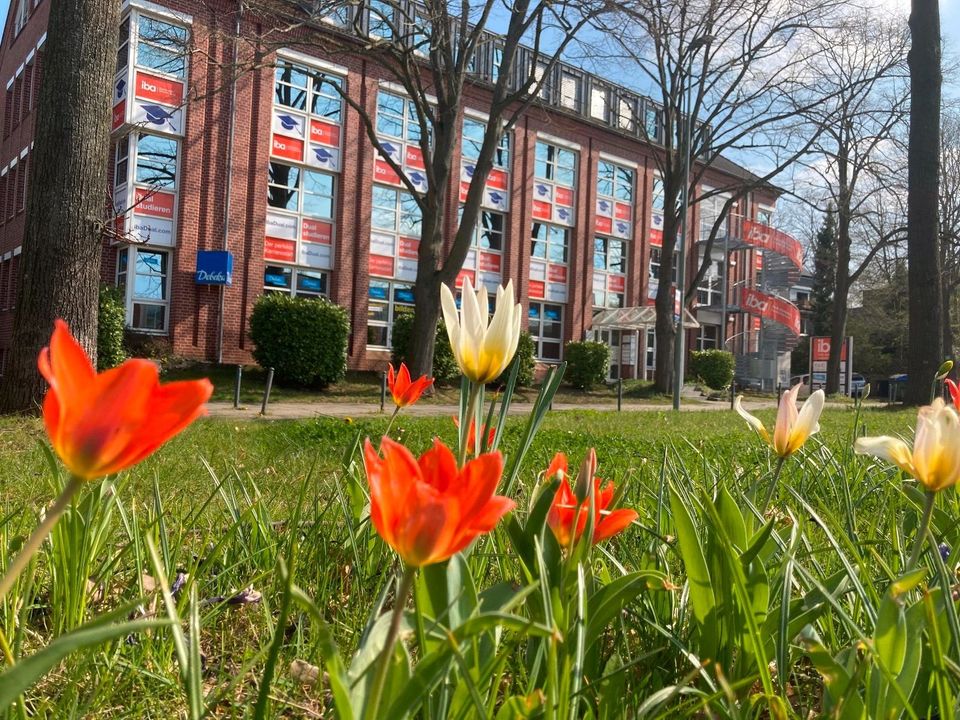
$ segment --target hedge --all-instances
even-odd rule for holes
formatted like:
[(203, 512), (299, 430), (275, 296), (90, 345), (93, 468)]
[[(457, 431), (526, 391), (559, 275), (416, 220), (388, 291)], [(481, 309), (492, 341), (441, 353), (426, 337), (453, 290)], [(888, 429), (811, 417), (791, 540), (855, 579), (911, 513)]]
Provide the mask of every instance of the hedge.
[(734, 375), (734, 357), (732, 353), (716, 349), (709, 349), (700, 351), (694, 351), (691, 355), (691, 360), (689, 368), (689, 372), (713, 390), (721, 390), (729, 387)]
[(568, 382), (574, 387), (580, 389), (589, 389), (593, 386), (605, 382), (608, 373), (610, 357), (610, 349), (607, 344), (593, 341), (580, 341), (578, 342), (568, 342), (565, 347), (564, 355), (567, 365), (565, 376)]
[(343, 379), (346, 375), (347, 363), (346, 353), (349, 328), (347, 311), (323, 298), (299, 298), (277, 293), (260, 296), (255, 303), (250, 323), (250, 335), (255, 345), (252, 356), (264, 368), (273, 367), (278, 381), (305, 386), (323, 388)]
[(126, 310), (124, 298), (120, 290), (114, 286), (101, 285), (99, 296), (97, 348), (97, 370), (102, 371), (115, 367), (123, 362), (127, 357), (124, 347), (124, 334), (126, 318)]

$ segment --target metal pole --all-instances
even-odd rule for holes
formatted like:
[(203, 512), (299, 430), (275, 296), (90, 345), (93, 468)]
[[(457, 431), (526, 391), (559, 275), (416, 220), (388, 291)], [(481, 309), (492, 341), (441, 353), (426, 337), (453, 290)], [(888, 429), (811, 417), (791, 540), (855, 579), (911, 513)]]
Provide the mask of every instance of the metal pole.
[(380, 403), (380, 412), (383, 413), (385, 409), (386, 396), (387, 392), (387, 375), (386, 371), (382, 371), (381, 376)]
[(735, 400), (736, 383), (735, 379), (731, 381), (730, 390), (730, 409), (734, 410)]
[(618, 377), (617, 402), (617, 411), (620, 412), (622, 408), (622, 404), (623, 386), (622, 377)]
[(724, 260), (722, 284), (722, 301), (721, 318), (720, 341), (720, 348), (725, 350), (727, 325), (728, 305), (729, 279), (729, 246), (730, 224), (728, 221), (727, 228), (724, 240)]
[(243, 365), (238, 364), (236, 368), (234, 394), (234, 408), (239, 410), (240, 402), (241, 386)]
[(268, 370), (267, 378), (263, 396), (260, 414), (265, 416), (267, 408), (274, 378), (274, 368), (270, 367)]

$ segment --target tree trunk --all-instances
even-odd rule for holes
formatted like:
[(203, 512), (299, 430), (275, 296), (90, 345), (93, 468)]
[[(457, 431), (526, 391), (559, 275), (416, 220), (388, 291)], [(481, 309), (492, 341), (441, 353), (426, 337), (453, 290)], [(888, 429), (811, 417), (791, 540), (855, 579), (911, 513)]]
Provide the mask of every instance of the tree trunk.
[[(415, 309), (410, 348), (409, 369), (412, 377), (416, 378), (425, 375), (433, 377), (433, 362), (436, 338), (436, 329), (440, 314), (440, 281), (435, 273), (421, 281), (418, 274), (418, 280), (415, 289)], [(445, 337), (440, 341), (446, 341)]]
[[(825, 391), (829, 396), (840, 392), (840, 367), (845, 336), (845, 331), (847, 315), (847, 305), (849, 290), (849, 280), (846, 276), (846, 272), (838, 273), (837, 282), (835, 286), (834, 299), (831, 309), (831, 343), (827, 366), (827, 381)], [(841, 255), (848, 254), (841, 251)]]
[(911, 81), (911, 103), (908, 160), (908, 228), (907, 232), (909, 305), (908, 380), (905, 397), (906, 403), (916, 405), (929, 402), (931, 383), (943, 358), (941, 283), (935, 280), (940, 277), (940, 261), (938, 223), (941, 82), (941, 60), (939, 4), (936, 0), (912, 0), (910, 21), (911, 47), (908, 57)]
[(955, 360), (954, 347), (954, 337), (952, 323), (952, 312), (953, 308), (952, 295), (953, 291), (951, 282), (945, 278), (941, 289), (942, 309), (942, 329), (943, 351), (944, 359), (951, 359)]
[(111, 0), (54, 0), (50, 13), (29, 181), (29, 192), (10, 360), (0, 391), (0, 410), (7, 412), (35, 411), (45, 388), (37, 370), (37, 355), (49, 338), (55, 318), (64, 318), (89, 355), (95, 360), (103, 223), (106, 216), (111, 87), (115, 71), (120, 4)]
[[(675, 312), (675, 289), (672, 279), (678, 220), (675, 213), (665, 212), (657, 293), (655, 298), (656, 320), (655, 329), (656, 345), (654, 382), (656, 391), (662, 394), (671, 394), (673, 390), (674, 364), (674, 349), (676, 330), (674, 318)], [(675, 198), (672, 202), (665, 187), (665, 207), (676, 207)]]

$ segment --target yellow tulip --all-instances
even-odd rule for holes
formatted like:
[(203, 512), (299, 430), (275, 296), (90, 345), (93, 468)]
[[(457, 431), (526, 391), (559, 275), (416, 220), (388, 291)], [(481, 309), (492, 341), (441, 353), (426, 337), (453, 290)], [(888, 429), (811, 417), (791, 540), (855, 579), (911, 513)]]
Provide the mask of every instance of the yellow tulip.
[(504, 287), (498, 287), (493, 318), (489, 319), (487, 290), (484, 286), (475, 291), (469, 278), (465, 278), (462, 290), (462, 309), (458, 311), (453, 293), (447, 285), (441, 285), (441, 304), (447, 332), (454, 356), (463, 375), (475, 383), (487, 384), (501, 375), (514, 357), (519, 339), (522, 312), (521, 305), (515, 303), (512, 280)]
[(922, 407), (919, 411), (914, 441), (912, 450), (902, 439), (886, 436), (857, 438), (854, 450), (859, 454), (866, 454), (891, 462), (916, 479), (927, 491), (935, 492), (957, 484), (960, 479), (960, 419), (954, 409), (947, 406), (941, 398), (936, 398), (930, 406)]
[(767, 429), (760, 420), (742, 408), (742, 395), (736, 398), (735, 409), (746, 421), (773, 449), (782, 458), (788, 457), (801, 448), (809, 437), (818, 432), (820, 428), (818, 421), (823, 409), (825, 397), (822, 390), (818, 390), (811, 395), (800, 410), (797, 409), (797, 396), (802, 384), (798, 384), (784, 393), (780, 401), (776, 423), (772, 437)]

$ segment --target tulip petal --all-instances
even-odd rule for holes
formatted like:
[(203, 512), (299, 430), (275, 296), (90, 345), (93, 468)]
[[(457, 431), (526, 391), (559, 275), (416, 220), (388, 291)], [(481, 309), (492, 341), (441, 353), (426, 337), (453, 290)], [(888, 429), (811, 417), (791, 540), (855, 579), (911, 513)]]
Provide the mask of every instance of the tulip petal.
[(455, 455), (436, 437), (432, 447), (419, 458), (418, 464), (423, 481), (441, 493), (445, 493), (451, 486), (456, 484), (459, 473)]
[(469, 525), (459, 534), (448, 548), (447, 558), (462, 550), (470, 544), (478, 535), (490, 532), (503, 517), (515, 508), (516, 504), (512, 499), (502, 496), (492, 496), (469, 520)]
[(913, 474), (914, 470), (910, 449), (902, 439), (887, 436), (880, 436), (876, 437), (865, 437), (857, 438), (854, 444), (854, 449), (857, 454), (869, 455), (893, 463), (908, 473)]
[(441, 284), (441, 307), (445, 326), (449, 341), (456, 360), (462, 369), (461, 347), (460, 349), (461, 337), (460, 316), (456, 304), (455, 298), (449, 286)]
[(807, 399), (799, 413), (790, 434), (787, 451), (789, 455), (797, 450), (813, 435), (820, 431), (819, 418), (824, 407), (825, 397), (823, 390), (817, 390)]
[(493, 495), (502, 475), (503, 465), (502, 455), (498, 452), (494, 452), (481, 455), (467, 463), (456, 478), (456, 487), (450, 489), (457, 494), (461, 516), (471, 522), (473, 517)]
[(734, 408), (739, 415), (758, 433), (763, 440), (769, 444), (771, 443), (770, 437), (768, 432), (761, 421), (742, 407), (742, 396), (737, 396), (735, 400)]
[(558, 476), (560, 480), (568, 476), (568, 465), (566, 455), (561, 452), (557, 452), (551, 462), (545, 474), (546, 480), (551, 480)]
[(792, 453), (791, 445), (792, 432), (798, 418), (797, 397), (802, 384), (797, 384), (782, 395), (778, 407), (777, 417), (774, 430), (773, 445), (776, 452), (781, 456), (785, 457)]
[(597, 543), (614, 536), (629, 527), (639, 516), (637, 512), (631, 509), (618, 509), (604, 515), (596, 526), (594, 532), (593, 542)]

